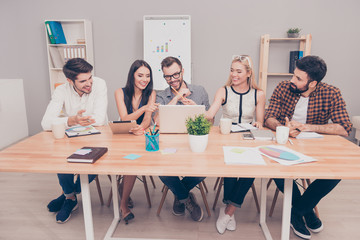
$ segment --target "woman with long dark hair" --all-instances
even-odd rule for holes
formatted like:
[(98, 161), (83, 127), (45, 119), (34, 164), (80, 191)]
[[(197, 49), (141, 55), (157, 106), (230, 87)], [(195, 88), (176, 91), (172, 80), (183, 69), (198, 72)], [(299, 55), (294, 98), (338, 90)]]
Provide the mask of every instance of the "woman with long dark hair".
[[(118, 112), (122, 121), (132, 120), (136, 120), (137, 126), (131, 129), (130, 132), (136, 135), (140, 135), (144, 134), (144, 130), (150, 126), (152, 113), (157, 110), (158, 104), (155, 103), (156, 98), (156, 94), (153, 90), (153, 85), (152, 70), (148, 63), (142, 60), (136, 60), (131, 66), (128, 75), (126, 86), (115, 91), (115, 96)], [(122, 218), (127, 224), (129, 220), (134, 219), (134, 215), (129, 208), (129, 198), (137, 176), (129, 175), (124, 175), (122, 183), (121, 200), (120, 207)]]

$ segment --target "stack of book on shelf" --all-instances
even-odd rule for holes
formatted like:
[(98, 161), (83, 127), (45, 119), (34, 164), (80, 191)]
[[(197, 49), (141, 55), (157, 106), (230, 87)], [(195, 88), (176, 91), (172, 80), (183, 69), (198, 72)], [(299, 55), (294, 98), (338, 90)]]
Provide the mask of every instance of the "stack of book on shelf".
[(62, 68), (66, 62), (70, 59), (75, 58), (82, 58), (86, 60), (86, 55), (85, 46), (75, 46), (69, 45), (71, 46), (67, 46), (55, 47), (51, 46), (49, 49), (50, 53), (50, 58), (52, 62), (52, 66), (55, 68)]
[(62, 22), (54, 21), (46, 21), (45, 23), (47, 31), (49, 38), (51, 44), (67, 44), (66, 40), (61, 23)]
[(86, 59), (85, 46), (64, 46), (64, 51), (63, 49), (64, 55), (64, 59), (66, 63), (69, 59), (76, 58), (81, 58)]
[(294, 72), (296, 65), (296, 61), (302, 58), (303, 56), (303, 51), (290, 51), (289, 68), (289, 73), (294, 73)]

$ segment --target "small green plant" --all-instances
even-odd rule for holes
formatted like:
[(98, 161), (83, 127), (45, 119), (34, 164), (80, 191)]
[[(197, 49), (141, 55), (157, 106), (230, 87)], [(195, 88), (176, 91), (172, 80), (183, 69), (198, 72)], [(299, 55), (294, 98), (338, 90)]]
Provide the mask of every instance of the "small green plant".
[(205, 118), (204, 114), (200, 114), (202, 115), (195, 116), (195, 118), (194, 119), (190, 117), (186, 120), (186, 125), (188, 133), (188, 134), (193, 135), (205, 135), (209, 133), (211, 125), (210, 121), (209, 121)]
[(301, 29), (297, 28), (291, 28), (289, 29), (288, 29), (287, 33), (298, 33), (302, 30)]

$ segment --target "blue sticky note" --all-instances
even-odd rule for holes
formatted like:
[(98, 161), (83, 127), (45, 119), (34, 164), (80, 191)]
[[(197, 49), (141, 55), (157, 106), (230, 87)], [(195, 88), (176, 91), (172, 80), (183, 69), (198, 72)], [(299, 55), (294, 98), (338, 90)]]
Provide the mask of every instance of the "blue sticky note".
[(140, 155), (134, 154), (130, 154), (124, 157), (125, 159), (134, 160), (142, 156)]

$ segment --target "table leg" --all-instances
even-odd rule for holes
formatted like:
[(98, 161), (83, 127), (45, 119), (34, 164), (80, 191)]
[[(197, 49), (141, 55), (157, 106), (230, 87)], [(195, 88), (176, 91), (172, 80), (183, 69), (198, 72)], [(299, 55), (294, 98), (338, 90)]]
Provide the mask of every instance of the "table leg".
[(116, 239), (111, 237), (115, 231), (120, 220), (119, 207), (118, 188), (117, 184), (116, 175), (111, 175), (111, 180), (113, 203), (114, 214), (114, 218), (106, 234), (104, 239)]
[(284, 190), (283, 207), (282, 226), (281, 236), (281, 240), (287, 240), (289, 239), (290, 229), (291, 206), (292, 198), (293, 179), (284, 179)]
[(87, 240), (92, 240), (94, 239), (94, 235), (93, 220), (92, 215), (91, 202), (89, 184), (89, 179), (87, 174), (81, 174), (80, 177), (81, 188), (82, 194), (82, 198), (83, 210), (85, 227), (86, 237)]
[(261, 200), (260, 211), (260, 225), (264, 234), (266, 240), (272, 240), (272, 238), (269, 230), (266, 223), (266, 207), (267, 189), (267, 185), (268, 179), (261, 178), (261, 191), (260, 196), (261, 194), (260, 202)]

